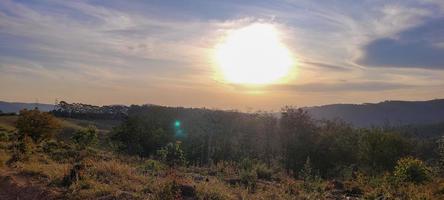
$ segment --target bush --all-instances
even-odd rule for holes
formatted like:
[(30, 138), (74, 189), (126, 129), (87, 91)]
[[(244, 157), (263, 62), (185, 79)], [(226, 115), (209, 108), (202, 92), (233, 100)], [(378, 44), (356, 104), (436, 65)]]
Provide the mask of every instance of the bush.
[(254, 190), (256, 188), (257, 182), (258, 177), (257, 176), (256, 172), (253, 170), (242, 170), (239, 175), (240, 177), (241, 183), (243, 184), (250, 189)]
[(430, 179), (430, 169), (420, 160), (415, 158), (409, 157), (399, 159), (395, 168), (394, 175), (397, 180), (403, 182), (412, 182), (417, 184), (422, 183)]
[(21, 110), (18, 119), (16, 123), (16, 127), (18, 131), (19, 135), (19, 139), (22, 139), (26, 137), (29, 137), (37, 144), (44, 140), (51, 139), (60, 127), (60, 122), (54, 117), (50, 113), (41, 112), (37, 109), (32, 110), (28, 110), (24, 109), (26, 110)]
[(9, 140), (9, 136), (8, 132), (5, 132), (7, 131), (1, 129), (1, 126), (0, 128), (0, 142), (5, 142)]
[(247, 158), (243, 159), (240, 163), (240, 169), (249, 171), (253, 169), (254, 165), (254, 161), (250, 159)]
[(300, 171), (299, 173), (299, 177), (303, 180), (305, 181), (303, 182), (308, 182), (313, 180), (315, 176), (313, 171), (312, 166), (310, 159), (310, 157), (307, 157), (306, 161), (303, 167)]
[(97, 130), (94, 126), (90, 126), (85, 129), (77, 131), (72, 138), (71, 138), (75, 145), (80, 149), (84, 149), (93, 145), (97, 144), (98, 140), (98, 137)]
[(13, 166), (16, 162), (28, 160), (30, 156), (34, 150), (35, 146), (30, 137), (25, 137), (13, 143), (12, 148), (13, 151), (12, 154), (11, 158), (7, 161), (7, 163), (9, 166)]
[(169, 143), (164, 147), (157, 151), (157, 154), (160, 159), (164, 162), (170, 166), (176, 166), (185, 165), (186, 163), (186, 161), (184, 153), (182, 149), (181, 150), (180, 142), (175, 142), (177, 143)]
[(150, 160), (145, 161), (141, 167), (143, 172), (151, 174), (159, 173), (158, 172), (163, 170), (167, 167), (165, 165), (156, 160), (154, 160), (150, 159)]
[(64, 143), (64, 142), (53, 140), (48, 140), (42, 144), (42, 149), (44, 153), (50, 156), (52, 160), (60, 162), (64, 161), (71, 161), (75, 159), (78, 155), (79, 152), (77, 151), (69, 145)]
[(257, 176), (259, 179), (270, 180), (272, 179), (273, 171), (273, 170), (269, 168), (264, 164), (261, 163), (261, 164), (256, 165), (256, 170)]

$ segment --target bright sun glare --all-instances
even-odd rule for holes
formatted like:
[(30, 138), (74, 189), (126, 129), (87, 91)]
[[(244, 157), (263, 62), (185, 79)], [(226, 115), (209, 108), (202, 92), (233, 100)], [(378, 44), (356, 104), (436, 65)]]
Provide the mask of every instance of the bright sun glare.
[(225, 81), (238, 84), (266, 84), (276, 82), (287, 76), (294, 62), (290, 52), (280, 40), (278, 31), (273, 25), (269, 24), (256, 23), (230, 32), (221, 44), (216, 47), (215, 58), (217, 64)]

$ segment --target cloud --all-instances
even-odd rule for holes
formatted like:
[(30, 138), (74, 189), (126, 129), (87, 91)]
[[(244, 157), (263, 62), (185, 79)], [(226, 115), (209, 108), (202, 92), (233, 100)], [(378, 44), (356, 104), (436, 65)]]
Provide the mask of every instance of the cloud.
[(387, 67), (410, 68), (440, 69), (444, 69), (444, 49), (437, 44), (444, 42), (444, 18), (439, 18), (437, 19), (432, 19), (421, 25), (401, 32), (393, 37), (376, 39), (363, 47), (363, 55), (357, 62), (362, 65), (374, 67)]
[(337, 65), (324, 63), (320, 62), (304, 61), (303, 63), (313, 66), (319, 67), (324, 69), (336, 71), (347, 71), (351, 70), (349, 68)]
[(416, 85), (397, 83), (381, 81), (363, 81), (359, 82), (341, 81), (343, 82), (322, 83), (316, 82), (318, 83), (292, 84), (276, 84), (259, 87), (257, 86), (240, 85), (232, 84), (235, 89), (246, 91), (252, 91), (285, 92), (311, 92), (315, 93), (338, 92), (367, 92), (388, 91), (393, 90), (414, 88), (415, 87), (420, 87)]
[[(28, 87), (45, 88), (48, 96), (71, 90), (73, 84), (77, 90), (76, 96), (86, 99), (92, 97), (81, 94), (86, 89), (92, 94), (99, 92), (93, 88), (121, 89), (127, 96), (116, 93), (104, 100), (97, 97), (97, 102), (118, 100), (132, 102), (131, 96), (138, 96), (140, 103), (153, 96), (159, 97), (159, 102), (165, 101), (180, 105), (182, 97), (192, 100), (199, 98), (198, 90), (203, 97), (216, 92), (218, 97), (234, 91), (215, 80), (214, 70), (210, 59), (212, 48), (228, 30), (244, 26), (255, 21), (274, 23), (282, 32), (283, 41), (302, 65), (296, 67), (294, 77), (289, 84), (267, 86), (264, 90), (290, 94), (301, 92), (316, 92), (335, 95), (335, 92), (361, 91), (366, 92), (417, 89), (415, 85), (443, 83), (442, 74), (421, 69), (422, 76), (418, 74), (418, 69), (405, 68), (401, 69), (365, 68), (374, 64), (382, 67), (390, 61), (398, 67), (406, 63), (398, 63), (373, 53), (372, 48), (379, 50), (384, 47), (417, 49), (407, 60), (419, 55), (434, 56), (429, 50), (436, 52), (444, 47), (444, 41), (439, 39), (443, 34), (431, 35), (407, 32), (421, 26), (434, 16), (443, 16), (437, 4), (443, 1), (435, 0), (386, 2), (382, 1), (363, 1), (351, 3), (347, 1), (330, 1), (320, 2), (307, 0), (247, 1), (211, 1), (199, 0), (190, 2), (153, 0), (149, 1), (56, 1), (52, 0), (32, 1), (17, 1), (5, 0), (0, 2), (0, 83), (4, 97), (13, 98), (17, 91), (32, 92)], [(356, 55), (360, 51), (370, 59), (356, 64)], [(438, 69), (439, 58), (426, 58), (436, 63), (426, 68)], [(419, 65), (410, 59), (411, 67)], [(166, 90), (172, 90), (162, 99)], [(434, 93), (437, 89), (429, 89), (430, 94)], [(153, 88), (160, 88), (155, 95)], [(401, 84), (405, 80), (412, 85)], [(338, 80), (347, 80), (347, 82), (334, 82)], [(396, 79), (397, 83), (389, 82)]]

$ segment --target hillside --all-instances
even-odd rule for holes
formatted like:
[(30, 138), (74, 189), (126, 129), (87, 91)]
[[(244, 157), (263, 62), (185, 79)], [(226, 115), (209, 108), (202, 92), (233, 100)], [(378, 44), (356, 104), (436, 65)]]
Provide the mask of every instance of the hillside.
[(32, 109), (36, 107), (40, 109), (38, 110), (45, 111), (49, 111), (53, 109), (54, 107), (54, 105), (50, 104), (30, 103), (12, 102), (10, 102), (0, 101), (0, 111), (1, 111), (5, 113), (17, 112), (23, 109)]
[[(444, 192), (444, 179), (439, 161), (443, 156), (437, 153), (444, 142), (433, 137), (419, 138), (397, 133), (384, 128), (356, 129), (345, 123), (337, 121), (318, 123), (300, 109), (286, 108), (280, 118), (268, 113), (252, 114), (228, 111), (152, 106), (131, 106), (125, 119), (121, 121), (55, 117), (37, 110), (24, 111), (17, 115), (0, 116), (0, 199), (10, 200), (21, 199), (131, 199), (166, 200), (187, 199), (192, 200), (299, 199), (442, 199)], [(438, 127), (417, 126), (414, 130), (434, 130)], [(94, 124), (98, 129), (88, 127)], [(53, 135), (44, 135), (53, 131)]]
[(421, 101), (386, 101), (378, 103), (354, 104), (336, 104), (304, 108), (315, 118), (318, 119), (331, 119), (340, 118), (356, 126), (362, 127), (366, 127), (374, 125), (377, 126), (388, 124), (394, 125), (417, 124), (427, 124), (438, 123), (444, 121), (444, 99), (435, 99), (437, 100)]
[[(356, 126), (361, 127), (378, 126), (390, 124), (391, 125), (399, 125), (414, 124), (418, 125), (425, 124), (432, 124), (439, 123), (444, 121), (444, 99), (435, 99), (437, 100), (421, 101), (386, 101), (378, 103), (352, 104), (335, 104), (303, 108), (306, 110), (316, 119), (334, 119), (339, 118)], [(6, 102), (0, 101), (0, 110), (5, 113), (10, 112), (17, 112), (20, 110), (25, 108), (30, 109), (37, 107), (43, 111), (49, 111), (54, 109), (54, 105), (48, 104), (21, 103), (13, 102)], [(118, 113), (125, 113), (129, 107), (125, 106), (104, 106), (100, 107), (86, 104), (67, 104), (68, 105), (77, 106), (76, 109), (81, 105), (81, 109), (89, 108), (88, 113), (98, 113), (90, 111), (92, 108), (97, 109), (101, 112), (98, 114), (104, 114), (112, 113), (117, 109)], [(82, 114), (82, 110), (79, 111), (69, 111)]]

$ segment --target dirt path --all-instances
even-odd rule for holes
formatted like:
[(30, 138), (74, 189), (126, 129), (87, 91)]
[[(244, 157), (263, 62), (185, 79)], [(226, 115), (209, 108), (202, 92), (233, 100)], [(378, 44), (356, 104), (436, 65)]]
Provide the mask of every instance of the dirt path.
[(0, 172), (0, 199), (3, 200), (49, 200), (58, 199), (59, 194), (56, 192), (49, 189), (43, 185), (33, 181), (31, 177), (28, 177), (24, 175), (19, 174), (11, 170), (6, 170), (2, 169)]

